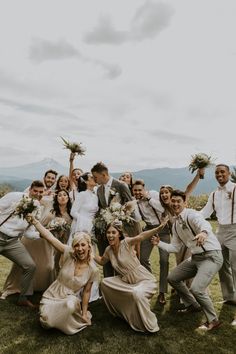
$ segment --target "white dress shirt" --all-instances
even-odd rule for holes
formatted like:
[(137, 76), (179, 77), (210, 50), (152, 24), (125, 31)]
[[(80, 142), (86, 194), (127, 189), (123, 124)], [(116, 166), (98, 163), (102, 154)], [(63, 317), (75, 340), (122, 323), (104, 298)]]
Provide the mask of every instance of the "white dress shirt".
[[(224, 225), (232, 224), (231, 223), (231, 217), (233, 202), (234, 202), (233, 215), (233, 223), (236, 224), (236, 196), (235, 194), (234, 197), (234, 201), (232, 199), (233, 195), (233, 191), (236, 186), (236, 184), (231, 182), (232, 181), (228, 181), (223, 187), (220, 187), (220, 185), (216, 191), (211, 193), (208, 199), (208, 201), (204, 208), (200, 211), (204, 217), (205, 218), (209, 218), (213, 212), (215, 207), (216, 214), (219, 224)], [(214, 195), (214, 203), (213, 202), (213, 193)], [(213, 209), (213, 203), (214, 207)], [(235, 193), (236, 194), (236, 190)]]
[(159, 198), (159, 193), (153, 190), (148, 192), (149, 197), (147, 198), (149, 199), (141, 199), (137, 200), (137, 204), (141, 215), (146, 224), (151, 225), (159, 225), (160, 223), (161, 218), (162, 214), (164, 211), (164, 209), (161, 204)]
[[(23, 235), (27, 237), (32, 239), (40, 237), (38, 232), (33, 225), (29, 226), (28, 222), (24, 219), (17, 216), (11, 216), (0, 228), (0, 232), (1, 232), (10, 237), (19, 237)], [(25, 194), (21, 192), (12, 192), (8, 193), (0, 199), (0, 224), (13, 212), (17, 204), (22, 198)], [(40, 203), (37, 201), (35, 201), (38, 206), (40, 209)]]
[[(185, 208), (181, 213), (174, 223), (172, 228), (173, 236), (170, 244), (160, 241), (158, 245), (161, 249), (165, 250), (170, 253), (177, 253), (181, 248), (182, 244), (186, 245), (190, 249), (192, 254), (198, 254), (204, 252), (204, 251), (221, 250), (220, 244), (213, 232), (211, 226), (209, 222), (205, 220), (201, 213), (192, 209)], [(207, 237), (203, 245), (204, 249), (200, 246), (197, 246), (194, 237), (198, 234), (203, 230), (207, 232)]]
[(106, 184), (104, 184), (105, 196), (106, 202), (108, 206), (109, 196), (110, 192), (113, 179), (112, 175)]

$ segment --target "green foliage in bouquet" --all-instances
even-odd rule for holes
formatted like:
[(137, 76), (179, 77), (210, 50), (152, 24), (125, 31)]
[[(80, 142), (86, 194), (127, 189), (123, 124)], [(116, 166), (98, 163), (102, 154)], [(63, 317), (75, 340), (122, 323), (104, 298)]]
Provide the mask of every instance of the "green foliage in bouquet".
[(81, 156), (85, 155), (85, 148), (82, 147), (81, 143), (71, 143), (62, 137), (61, 137), (65, 149), (68, 149), (73, 153), (77, 154)]
[[(39, 211), (39, 208), (37, 204), (36, 200), (33, 199), (25, 195), (24, 195), (21, 200), (17, 204), (15, 208), (14, 214), (20, 217), (20, 218), (24, 218), (28, 215), (26, 214), (37, 214), (37, 211)], [(34, 216), (37, 218), (37, 215)]]
[[(205, 168), (210, 166), (214, 164), (213, 163), (211, 159), (211, 157), (204, 153), (200, 153), (194, 155), (190, 157), (192, 157), (191, 161), (189, 165), (189, 170), (193, 173), (200, 168)], [(204, 178), (202, 175), (201, 178)]]
[(134, 201), (130, 201), (123, 205), (116, 201), (115, 201), (110, 204), (110, 206), (105, 209), (101, 209), (97, 214), (94, 220), (94, 227), (102, 233), (104, 233), (106, 229), (109, 224), (115, 221), (117, 222), (121, 222), (123, 225), (133, 223), (134, 221), (133, 217), (131, 215), (134, 210), (135, 203)]
[(64, 219), (60, 217), (57, 217), (50, 222), (47, 227), (50, 231), (61, 232), (68, 232), (70, 229), (71, 225)]

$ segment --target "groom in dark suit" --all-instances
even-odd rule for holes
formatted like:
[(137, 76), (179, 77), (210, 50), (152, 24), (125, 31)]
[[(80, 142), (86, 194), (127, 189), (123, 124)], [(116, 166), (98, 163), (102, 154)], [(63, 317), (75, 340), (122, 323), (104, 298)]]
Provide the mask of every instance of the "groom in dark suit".
[[(97, 192), (98, 199), (99, 209), (104, 209), (108, 207), (114, 197), (118, 200), (121, 205), (124, 205), (127, 201), (133, 200), (129, 189), (125, 183), (118, 180), (109, 175), (108, 168), (102, 162), (98, 162), (97, 164), (92, 167), (91, 172), (95, 180), (99, 185)], [(108, 241), (107, 240), (106, 235), (102, 234), (96, 235), (98, 242), (98, 246), (99, 254), (102, 256), (105, 250), (108, 245)], [(103, 272), (105, 277), (114, 276), (114, 271), (109, 261), (104, 267)]]

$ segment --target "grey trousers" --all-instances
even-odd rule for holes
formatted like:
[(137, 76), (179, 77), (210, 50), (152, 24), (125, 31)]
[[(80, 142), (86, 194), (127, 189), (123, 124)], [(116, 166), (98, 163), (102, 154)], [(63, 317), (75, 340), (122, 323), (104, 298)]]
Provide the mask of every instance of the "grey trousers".
[[(169, 270), (169, 253), (166, 251), (159, 248), (158, 247), (159, 253), (160, 277), (159, 280), (159, 292), (162, 293), (166, 293), (167, 291), (168, 283), (167, 278)], [(142, 242), (141, 241), (140, 252), (140, 263), (147, 269), (151, 272), (152, 272), (149, 258), (151, 254), (153, 247), (152, 243), (151, 243), (150, 239), (148, 239)], [(160, 240), (166, 243), (170, 243), (170, 235), (168, 234), (160, 234)], [(150, 227), (145, 229), (145, 230), (150, 229), (152, 228)]]
[[(211, 282), (213, 278), (222, 266), (223, 260), (222, 251), (214, 251), (210, 251), (197, 255), (193, 255), (191, 259), (188, 259), (179, 264), (177, 267), (172, 270), (168, 277), (169, 284), (178, 291), (185, 306), (192, 305), (196, 307), (200, 305), (206, 316), (208, 323), (215, 319), (218, 319), (212, 302), (206, 290), (208, 286)], [(184, 280), (194, 277), (190, 289), (185, 285)]]
[(219, 229), (217, 233), (217, 236), (221, 244), (222, 248), (223, 259), (224, 259), (223, 265), (219, 272), (219, 275), (222, 293), (223, 298), (226, 302), (228, 300), (236, 302), (236, 225), (235, 224), (231, 225), (219, 225)]
[(15, 238), (11, 238), (4, 234), (0, 232), (0, 253), (7, 258), (18, 265), (22, 269), (21, 292), (22, 296), (26, 295), (27, 291), (30, 286), (35, 272), (36, 266), (30, 255), (24, 246), (19, 239)]

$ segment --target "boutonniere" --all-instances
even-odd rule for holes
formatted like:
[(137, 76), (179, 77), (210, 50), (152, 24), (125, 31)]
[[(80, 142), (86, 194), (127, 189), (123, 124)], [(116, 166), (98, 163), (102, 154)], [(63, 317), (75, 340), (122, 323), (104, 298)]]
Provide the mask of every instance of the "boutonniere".
[(188, 229), (188, 227), (186, 223), (182, 218), (180, 215), (177, 219), (179, 223), (179, 224), (183, 230)]
[(186, 229), (188, 229), (187, 225), (185, 221), (182, 221), (182, 222), (181, 226), (183, 230)]
[(110, 194), (113, 196), (117, 195), (117, 191), (111, 188), (110, 190)]

